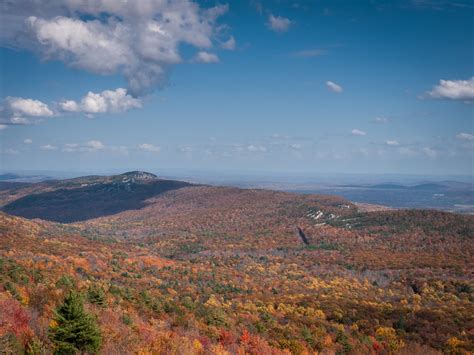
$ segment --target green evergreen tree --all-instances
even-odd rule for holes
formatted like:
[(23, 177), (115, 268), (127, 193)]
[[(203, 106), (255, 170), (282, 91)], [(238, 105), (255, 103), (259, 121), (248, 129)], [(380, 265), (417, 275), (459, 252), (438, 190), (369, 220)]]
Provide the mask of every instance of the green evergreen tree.
[(50, 338), (56, 347), (55, 354), (74, 354), (78, 352), (83, 352), (96, 353), (100, 347), (101, 343), (101, 336), (99, 328), (93, 316), (89, 314), (84, 310), (83, 301), (81, 295), (76, 292), (71, 292), (64, 300), (63, 304), (55, 311), (54, 325), (50, 327)]
[(88, 299), (90, 303), (92, 303), (96, 304), (100, 306), (105, 306), (106, 304), (106, 297), (105, 292), (103, 288), (96, 285), (89, 287), (87, 294)]

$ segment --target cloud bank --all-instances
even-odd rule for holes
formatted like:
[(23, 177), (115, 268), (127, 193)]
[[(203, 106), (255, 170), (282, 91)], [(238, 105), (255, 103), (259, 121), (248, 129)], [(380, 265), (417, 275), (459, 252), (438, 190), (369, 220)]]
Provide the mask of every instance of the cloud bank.
[[(133, 96), (142, 95), (167, 84), (170, 67), (183, 61), (180, 51), (180, 45), (186, 44), (200, 51), (212, 48), (213, 42), (221, 30), (217, 23), (218, 18), (228, 11), (228, 5), (220, 5), (209, 8), (203, 8), (195, 2), (187, 0), (161, 1), (163, 0), (129, 1), (92, 0), (87, 1), (67, 0), (60, 2), (41, 2), (30, 0), (19, 0), (3, 4), (0, 19), (5, 29), (0, 36), (0, 40), (4, 45), (31, 50), (40, 54), (43, 58), (60, 60), (70, 66), (99, 74), (121, 74), (128, 82), (128, 92)], [(236, 46), (231, 37), (225, 45), (229, 50)]]
[(70, 113), (83, 113), (87, 115), (110, 113), (121, 113), (133, 109), (142, 108), (142, 102), (140, 98), (135, 98), (128, 94), (126, 89), (119, 88), (115, 90), (106, 90), (99, 93), (89, 92), (79, 101), (69, 100), (64, 100), (58, 103), (49, 105), (38, 100), (18, 97), (7, 97), (0, 108), (0, 124), (5, 128), (10, 125), (26, 125), (34, 123), (44, 118), (57, 117)]

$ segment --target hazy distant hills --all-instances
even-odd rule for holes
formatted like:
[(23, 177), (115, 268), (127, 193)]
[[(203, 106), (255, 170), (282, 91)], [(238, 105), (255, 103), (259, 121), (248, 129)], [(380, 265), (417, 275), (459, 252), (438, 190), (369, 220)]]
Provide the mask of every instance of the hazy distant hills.
[[(166, 193), (187, 187), (181, 194), (177, 194), (184, 204), (192, 205), (193, 201), (202, 201), (200, 207), (213, 201), (223, 210), (235, 203), (245, 193), (247, 197), (244, 203), (257, 204), (257, 201), (265, 201), (270, 195), (274, 198), (267, 203), (270, 210), (289, 198), (297, 203), (303, 203), (307, 197), (295, 194), (286, 195), (280, 192), (261, 190), (243, 190), (236, 188), (207, 187), (180, 181), (161, 179), (149, 172), (133, 171), (124, 174), (108, 176), (94, 175), (62, 180), (50, 180), (34, 183), (7, 181), (0, 181), (0, 205), (2, 210), (7, 213), (28, 218), (38, 218), (51, 221), (66, 223), (76, 222), (114, 215), (121, 212), (136, 211), (157, 203), (156, 198)], [(469, 184), (447, 181), (440, 183), (422, 183), (414, 185), (404, 185), (393, 183), (382, 183), (370, 185), (341, 185), (331, 188), (316, 190), (295, 190), (295, 192), (320, 193), (327, 195), (339, 195), (351, 201), (396, 207), (435, 208), (448, 209), (447, 204), (459, 204), (458, 210), (468, 209), (472, 199), (472, 193), (469, 189)], [(319, 196), (322, 202), (326, 197), (336, 205), (355, 206), (341, 198)], [(318, 224), (326, 221), (317, 219)], [(322, 207), (316, 204), (314, 210)], [(252, 220), (252, 214), (246, 217)], [(299, 212), (304, 215), (307, 211)], [(11, 173), (11, 178), (16, 178)], [(225, 200), (221, 200), (225, 194)], [(177, 202), (174, 200), (167, 203)]]
[(89, 176), (65, 180), (50, 181), (33, 184), (9, 184), (3, 183), (3, 211), (13, 215), (22, 216), (28, 218), (38, 218), (65, 223), (84, 220), (117, 213), (126, 210), (142, 208), (145, 204), (145, 200), (164, 192), (191, 185), (184, 182), (158, 179), (156, 175), (148, 173), (136, 171), (114, 176)]
[(374, 204), (397, 208), (437, 209), (450, 212), (467, 213), (474, 213), (474, 185), (471, 183), (447, 180), (438, 182), (423, 182), (416, 184), (380, 183), (376, 184), (313, 185), (309, 184), (305, 186), (287, 187), (279, 187), (287, 190), (302, 193), (321, 193), (341, 196), (349, 200), (354, 202)]
[(12, 180), (16, 179), (21, 178), (21, 176), (16, 174), (7, 173), (5, 174), (0, 174), (0, 181), (8, 180)]
[[(341, 185), (341, 187), (357, 188), (376, 189), (391, 189), (414, 190), (446, 190), (452, 188), (451, 183), (447, 182), (446, 184), (430, 183), (425, 183), (413, 185), (403, 185), (399, 184), (387, 183), (368, 185)], [(456, 183), (457, 188), (461, 184), (462, 187), (467, 187), (470, 185), (466, 183)]]

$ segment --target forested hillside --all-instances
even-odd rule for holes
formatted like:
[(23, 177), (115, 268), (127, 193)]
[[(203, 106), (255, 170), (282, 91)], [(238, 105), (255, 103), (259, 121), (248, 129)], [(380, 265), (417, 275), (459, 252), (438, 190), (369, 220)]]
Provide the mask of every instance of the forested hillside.
[[(280, 192), (217, 187), (180, 185), (177, 189), (159, 192), (143, 200), (143, 204), (112, 214), (67, 224), (36, 219), (30, 220), (0, 212), (0, 348), (5, 352), (38, 354), (45, 352), (76, 350), (112, 354), (134, 353), (139, 354), (288, 354), (331, 353), (364, 354), (432, 354), (439, 353), (468, 354), (474, 350), (474, 289), (472, 273), (474, 266), (474, 217), (432, 211), (412, 210), (360, 212), (355, 205), (340, 198), (311, 195), (303, 196)], [(10, 203), (31, 198), (31, 193), (16, 198), (4, 191), (2, 197)]]

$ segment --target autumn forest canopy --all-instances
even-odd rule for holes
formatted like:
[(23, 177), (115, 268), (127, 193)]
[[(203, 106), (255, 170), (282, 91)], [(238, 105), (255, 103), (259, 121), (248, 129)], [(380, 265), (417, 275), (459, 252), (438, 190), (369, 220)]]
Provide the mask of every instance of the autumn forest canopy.
[[(111, 354), (119, 353), (240, 354), (306, 354), (310, 353), (385, 354), (446, 353), (467, 354), (473, 351), (474, 286), (472, 277), (474, 221), (472, 216), (425, 210), (371, 210), (369, 205), (359, 207), (341, 198), (321, 195), (299, 195), (275, 191), (214, 187), (176, 182), (134, 172), (110, 177), (97, 176), (32, 184), (4, 183), (0, 194), (3, 211), (0, 215), (0, 346), (5, 352), (38, 354), (85, 352)], [(71, 210), (84, 217), (71, 220)]]

